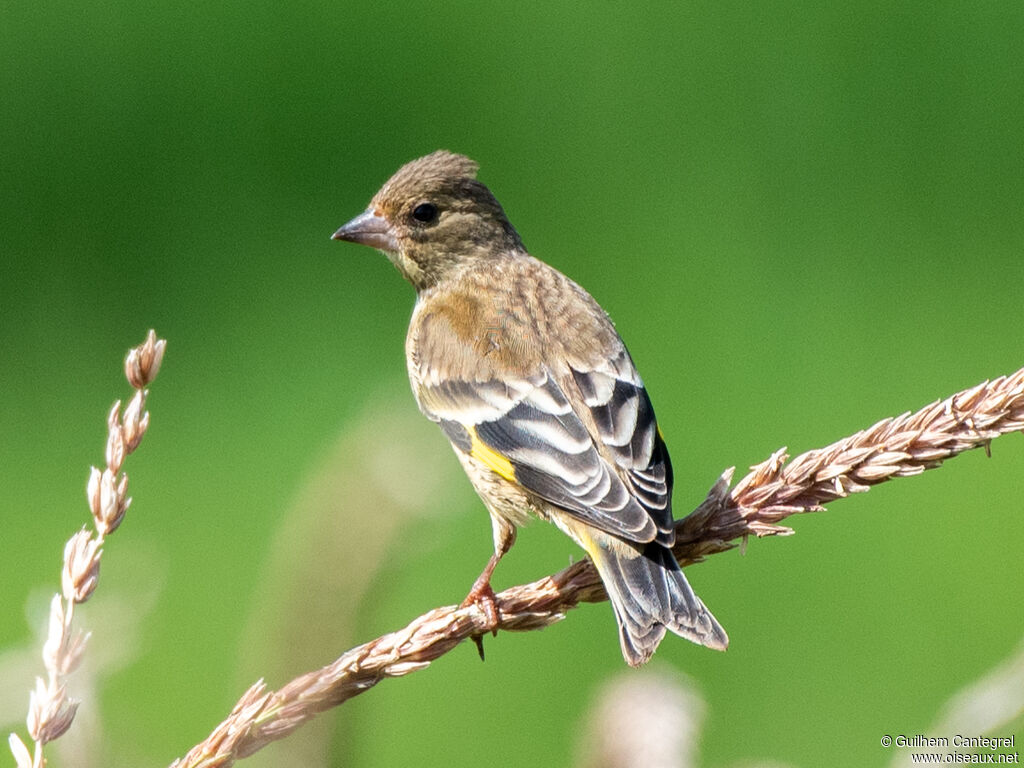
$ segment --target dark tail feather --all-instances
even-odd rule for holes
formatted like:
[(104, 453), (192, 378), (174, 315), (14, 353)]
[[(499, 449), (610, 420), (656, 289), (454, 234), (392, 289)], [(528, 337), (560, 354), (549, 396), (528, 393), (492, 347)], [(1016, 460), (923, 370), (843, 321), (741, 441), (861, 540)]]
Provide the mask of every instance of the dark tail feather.
[(724, 651), (729, 642), (726, 633), (690, 586), (670, 550), (655, 542), (646, 545), (642, 553), (600, 547), (596, 558), (590, 553), (601, 576), (617, 619), (623, 656), (631, 666), (639, 666), (650, 659), (667, 630), (701, 645)]

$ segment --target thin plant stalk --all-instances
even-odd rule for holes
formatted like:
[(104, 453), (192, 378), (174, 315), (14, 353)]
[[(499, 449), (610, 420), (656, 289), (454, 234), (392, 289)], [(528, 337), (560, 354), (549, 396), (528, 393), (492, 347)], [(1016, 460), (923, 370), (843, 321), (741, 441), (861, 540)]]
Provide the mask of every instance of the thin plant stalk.
[[(801, 454), (788, 462), (784, 448), (774, 453), (730, 488), (733, 469), (725, 470), (698, 508), (676, 524), (677, 539), (673, 551), (683, 566), (735, 547), (751, 536), (791, 535), (793, 530), (778, 523), (793, 514), (824, 510), (824, 504), (893, 479), (920, 474), (967, 450), (988, 446), (999, 435), (1024, 430), (1024, 372), (1023, 368), (1012, 375), (990, 380), (916, 411), (889, 418), (826, 447)], [(245, 692), (229, 715), (208, 738), (172, 764), (172, 768), (224, 768), (294, 731), (316, 715), (370, 689), (380, 681), (421, 670), (465, 640), (482, 636), (490, 629), (487, 618), (475, 607), (445, 606), (420, 616), (404, 628), (349, 650), (327, 666), (300, 676), (273, 692), (260, 679)], [(529, 584), (513, 587), (496, 595), (499, 631), (525, 631), (539, 629), (557, 622), (580, 603), (606, 600), (601, 582), (589, 560), (582, 560), (559, 572)]]
[(91, 468), (86, 490), (94, 528), (82, 527), (65, 544), (61, 580), (62, 589), (51, 601), (47, 636), (42, 654), (46, 677), (37, 677), (35, 688), (30, 693), (27, 729), (32, 745), (31, 751), (16, 733), (9, 734), (9, 744), (19, 768), (41, 768), (45, 765), (44, 746), (64, 734), (72, 724), (80, 702), (68, 696), (67, 677), (80, 665), (90, 635), (72, 626), (76, 606), (87, 601), (97, 588), (104, 542), (122, 522), (131, 502), (127, 494), (128, 476), (121, 470), (125, 458), (137, 449), (149, 425), (149, 414), (145, 409), (149, 386), (160, 368), (166, 345), (151, 329), (144, 343), (130, 351), (125, 360), (125, 375), (135, 392), (122, 414), (122, 403), (118, 400), (108, 413), (104, 469)]

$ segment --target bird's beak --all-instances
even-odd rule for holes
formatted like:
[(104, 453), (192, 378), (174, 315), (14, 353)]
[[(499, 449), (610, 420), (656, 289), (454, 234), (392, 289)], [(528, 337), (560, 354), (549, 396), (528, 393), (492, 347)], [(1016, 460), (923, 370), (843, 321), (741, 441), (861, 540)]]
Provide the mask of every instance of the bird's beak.
[(371, 208), (353, 219), (336, 231), (331, 238), (335, 240), (342, 240), (362, 244), (382, 251), (395, 253), (399, 248), (393, 230), (390, 224), (383, 216), (379, 215)]

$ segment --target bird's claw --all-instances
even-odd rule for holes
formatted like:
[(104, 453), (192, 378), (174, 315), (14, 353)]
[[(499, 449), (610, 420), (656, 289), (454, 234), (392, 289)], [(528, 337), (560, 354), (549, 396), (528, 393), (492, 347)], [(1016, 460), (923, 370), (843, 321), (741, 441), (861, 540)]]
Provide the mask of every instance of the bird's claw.
[[(481, 582), (477, 581), (459, 607), (463, 608), (474, 606), (478, 608), (485, 618), (487, 630), (491, 632), (492, 636), (496, 636), (499, 624), (499, 614), (496, 596), (488, 581)], [(483, 634), (471, 636), (477, 647), (480, 658), (484, 661)]]

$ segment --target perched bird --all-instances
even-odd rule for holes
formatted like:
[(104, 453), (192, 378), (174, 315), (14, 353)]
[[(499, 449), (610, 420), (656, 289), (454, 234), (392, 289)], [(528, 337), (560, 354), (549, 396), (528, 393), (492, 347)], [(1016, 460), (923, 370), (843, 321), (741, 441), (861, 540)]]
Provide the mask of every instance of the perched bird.
[(332, 237), (380, 249), (416, 289), (417, 297), (406, 340), (408, 372), (420, 410), (443, 429), (493, 521), (494, 553), (463, 604), (477, 603), (497, 626), (491, 574), (531, 513), (558, 526), (589, 554), (605, 586), (618, 623), (622, 652), (629, 665), (637, 666), (649, 660), (667, 630), (710, 648), (725, 649), (728, 636), (691, 588), (673, 556), (672, 469), (648, 394), (631, 358), (607, 314), (585, 290), (558, 271), (529, 255), (492, 192), (475, 178), (478, 165), (467, 157), (439, 150), (401, 167), (372, 199), (367, 210), (336, 231)]

